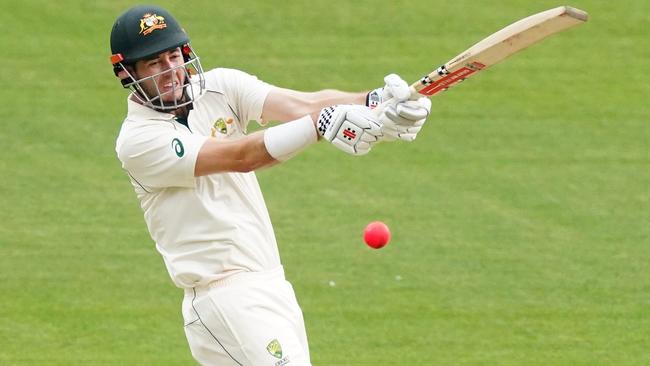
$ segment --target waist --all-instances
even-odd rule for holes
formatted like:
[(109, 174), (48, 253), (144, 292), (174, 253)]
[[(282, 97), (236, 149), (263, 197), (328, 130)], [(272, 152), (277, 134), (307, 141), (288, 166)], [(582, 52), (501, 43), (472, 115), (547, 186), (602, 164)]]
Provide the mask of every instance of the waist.
[(275, 268), (267, 271), (262, 271), (250, 272), (246, 271), (236, 272), (224, 278), (212, 281), (204, 285), (184, 289), (185, 293), (185, 296), (192, 296), (199, 295), (208, 291), (213, 288), (242, 285), (264, 281), (281, 280), (285, 279), (283, 267), (279, 266)]

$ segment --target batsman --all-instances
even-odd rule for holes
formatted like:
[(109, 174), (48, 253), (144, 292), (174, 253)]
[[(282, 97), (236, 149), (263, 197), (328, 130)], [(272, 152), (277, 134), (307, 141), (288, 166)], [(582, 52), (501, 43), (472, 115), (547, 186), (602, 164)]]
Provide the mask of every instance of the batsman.
[[(116, 152), (139, 200), (149, 232), (174, 284), (184, 290), (182, 309), (185, 334), (193, 357), (202, 365), (311, 365), (303, 316), (291, 285), (285, 278), (271, 221), (255, 174), (256, 170), (282, 163), (321, 139), (352, 156), (365, 155), (380, 141), (413, 141), (430, 113), (431, 103), (426, 97), (411, 101), (409, 87), (398, 75), (385, 76), (385, 85), (369, 92), (346, 92), (330, 89), (311, 92), (296, 91), (271, 85), (243, 71), (221, 68), (204, 71), (186, 33), (170, 13), (158, 6), (134, 6), (116, 18), (110, 35), (111, 61), (116, 76), (130, 92), (127, 98), (127, 112), (116, 141)], [(254, 120), (266, 129), (247, 134), (247, 125)], [(378, 114), (371, 108), (381, 103), (387, 106)]]

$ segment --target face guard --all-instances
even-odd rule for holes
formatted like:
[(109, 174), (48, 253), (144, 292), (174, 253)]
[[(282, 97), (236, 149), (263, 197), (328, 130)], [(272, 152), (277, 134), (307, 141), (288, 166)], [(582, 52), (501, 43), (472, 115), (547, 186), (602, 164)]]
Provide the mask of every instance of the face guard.
[[(181, 49), (185, 63), (147, 77), (136, 79), (136, 75), (132, 74), (123, 62), (124, 58), (121, 54), (115, 54), (111, 58), (116, 74), (121, 71), (126, 72), (127, 78), (121, 80), (124, 87), (130, 89), (141, 104), (157, 110), (167, 111), (174, 110), (192, 103), (205, 93), (205, 79), (203, 70), (199, 58), (189, 45), (182, 45)], [(156, 80), (162, 75), (168, 73), (175, 73), (179, 69), (183, 71), (184, 75), (184, 82), (181, 87), (173, 83), (170, 90), (162, 92)], [(176, 98), (172, 101), (165, 101), (167, 95), (175, 95), (182, 87), (182, 93), (180, 98)], [(144, 85), (149, 85), (149, 92), (146, 91)]]

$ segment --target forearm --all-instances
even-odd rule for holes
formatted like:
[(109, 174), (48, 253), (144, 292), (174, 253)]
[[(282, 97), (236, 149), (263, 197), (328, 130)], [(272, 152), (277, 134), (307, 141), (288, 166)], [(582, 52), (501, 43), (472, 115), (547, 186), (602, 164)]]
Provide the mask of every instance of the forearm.
[(313, 100), (314, 104), (314, 109), (320, 110), (325, 107), (340, 104), (357, 104), (364, 105), (367, 92), (347, 92), (331, 89), (325, 89), (317, 92), (307, 93), (309, 98)]
[(327, 89), (312, 93), (309, 97), (313, 98), (313, 104), (308, 114), (312, 117), (312, 120), (316, 121), (321, 110), (326, 107), (341, 104), (350, 104), (365, 105), (367, 92), (345, 92), (331, 89)]
[(271, 156), (267, 150), (264, 141), (264, 131), (259, 131), (235, 140), (218, 140), (214, 138), (210, 138), (204, 143), (199, 152), (195, 166), (195, 177), (218, 173), (227, 172), (247, 172), (256, 170), (279, 162)]
[(309, 114), (313, 120), (317, 120), (320, 110), (328, 106), (340, 104), (357, 104), (364, 105), (367, 92), (347, 92), (330, 89), (313, 92), (301, 92), (288, 89), (278, 88), (274, 88), (269, 94), (265, 102), (262, 117), (265, 122), (274, 121), (285, 122), (298, 119)]
[(313, 120), (307, 115), (299, 119), (247, 135), (239, 139), (233, 140), (218, 140), (210, 137), (200, 149), (195, 168), (195, 176), (200, 176), (224, 172), (247, 172), (257, 170), (287, 160), (318, 140), (318, 134)]

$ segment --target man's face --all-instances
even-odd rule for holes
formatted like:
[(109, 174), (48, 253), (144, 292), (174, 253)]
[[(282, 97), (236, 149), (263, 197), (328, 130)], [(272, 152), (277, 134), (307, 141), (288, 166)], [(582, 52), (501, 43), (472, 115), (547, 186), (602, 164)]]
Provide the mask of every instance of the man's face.
[[(183, 93), (183, 87), (185, 80), (185, 72), (182, 67), (172, 71), (171, 69), (184, 63), (184, 59), (182, 54), (180, 48), (164, 52), (152, 58), (139, 61), (135, 63), (135, 72), (139, 80), (162, 72), (163, 73), (151, 79), (145, 81), (140, 84), (150, 99), (158, 96), (157, 85), (162, 97), (162, 101), (172, 103), (182, 97)], [(163, 71), (171, 70), (167, 72)]]

